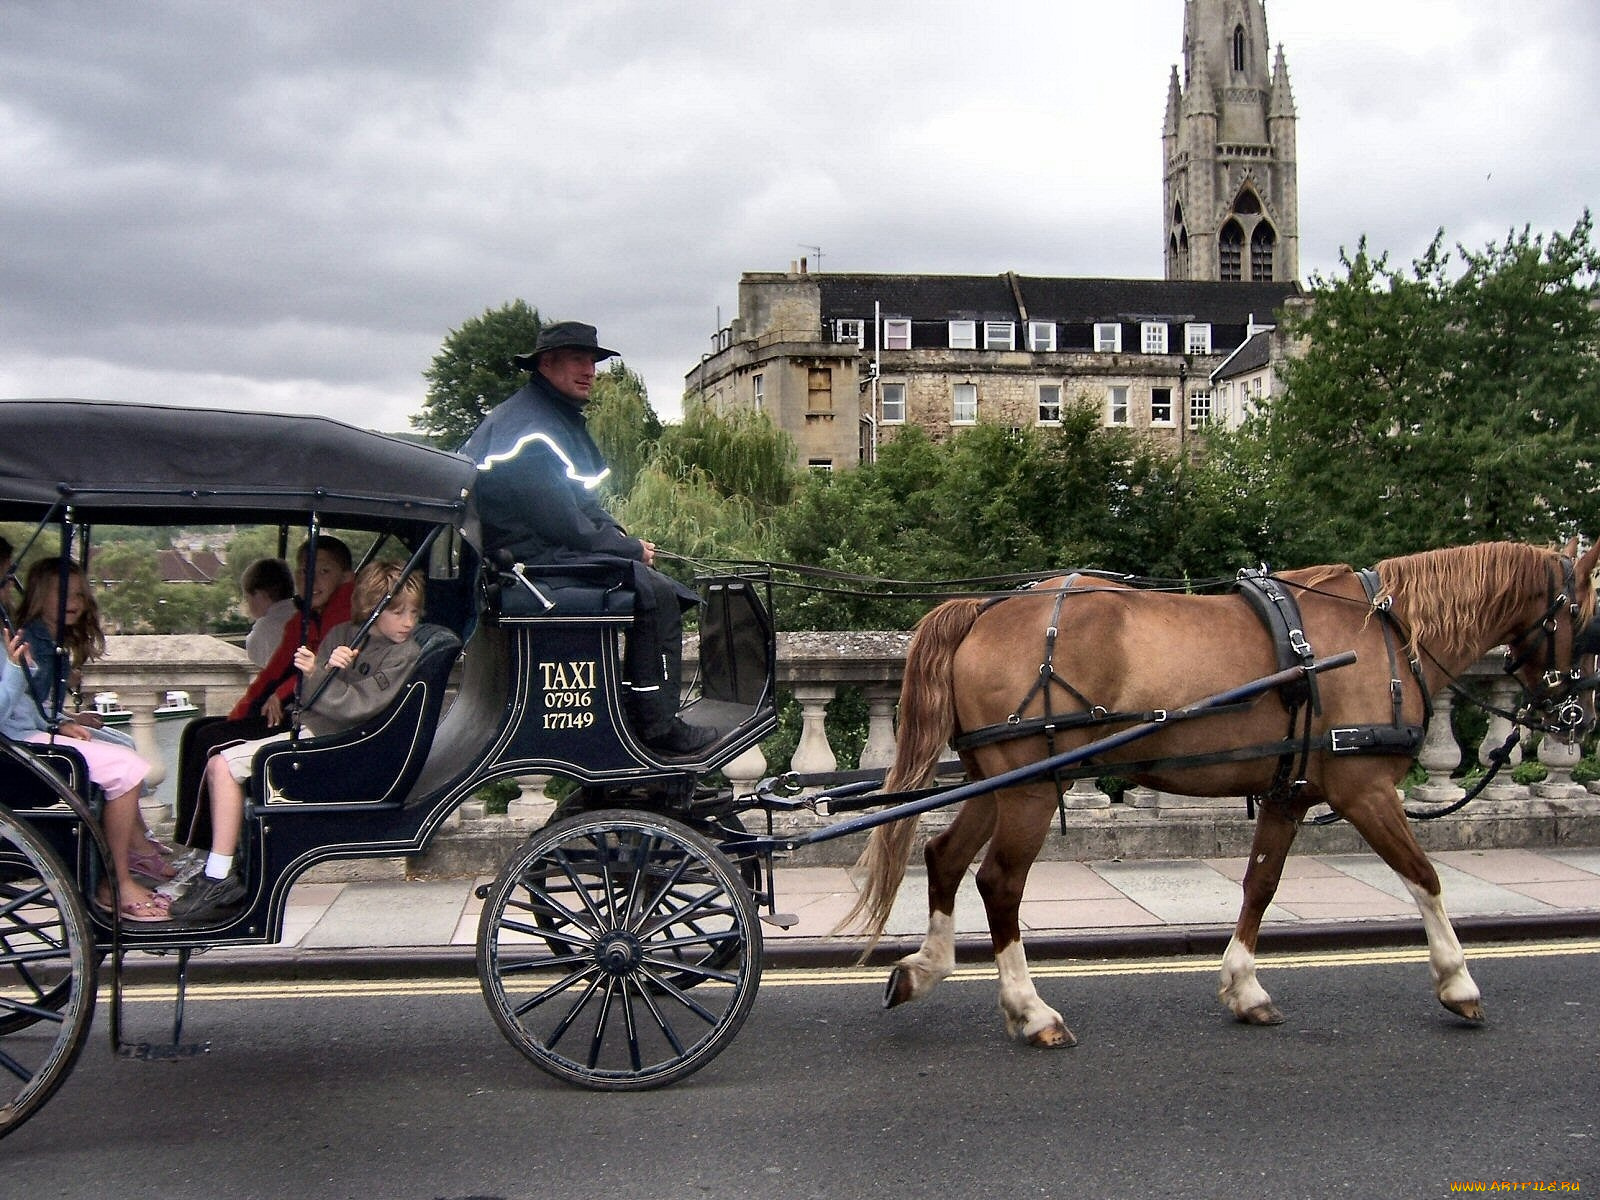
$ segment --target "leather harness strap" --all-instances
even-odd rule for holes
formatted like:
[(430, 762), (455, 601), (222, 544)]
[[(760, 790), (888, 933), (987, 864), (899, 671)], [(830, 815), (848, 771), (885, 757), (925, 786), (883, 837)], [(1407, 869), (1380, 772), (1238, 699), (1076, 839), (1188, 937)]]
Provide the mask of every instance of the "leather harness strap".
[[(1320, 737), (1312, 736), (1313, 717), (1322, 713), (1315, 673), (1306, 671), (1296, 683), (1279, 690), (1290, 717), (1286, 736), (1278, 741), (1200, 754), (1113, 764), (1118, 771), (1136, 771), (1164, 767), (1193, 767), (1274, 757), (1280, 762), (1263, 801), (1286, 801), (1304, 781), (1305, 766), (1312, 752), (1415, 755), (1423, 739), (1431, 706), (1419, 661), (1408, 655), (1408, 665), (1424, 699), (1424, 725), (1403, 724), (1404, 683), (1399, 670), (1399, 644), (1405, 639), (1382, 596), (1378, 574), (1371, 569), (1358, 573), (1373, 613), (1379, 618), (1390, 668), (1389, 694), (1392, 720), (1387, 724), (1331, 728)], [(1056, 595), (1039, 671), (1032, 685), (1005, 722), (962, 733), (950, 743), (958, 751), (1033, 736), (1045, 736), (1049, 755), (1055, 755), (1055, 734), (1088, 726), (1142, 724), (1166, 720), (1168, 710), (1111, 711), (1093, 703), (1057, 672), (1054, 661), (1065, 600), (1078, 577), (1074, 574)], [(1310, 665), (1316, 657), (1304, 632), (1299, 606), (1287, 587), (1264, 567), (1239, 572), (1235, 588), (1262, 622), (1273, 642), (1277, 670)], [(1081, 765), (1055, 773), (1059, 807), (1064, 807), (1062, 780), (1103, 774), (1111, 765), (1087, 760)], [(1082, 710), (1058, 714), (1053, 710), (1052, 693), (1058, 687), (1082, 706)], [(1041, 694), (1046, 711), (1038, 717), (1022, 717), (1022, 712)], [(1211, 714), (1248, 709), (1255, 701), (1250, 699), (1210, 710)], [(1248, 797), (1252, 815), (1256, 797)]]

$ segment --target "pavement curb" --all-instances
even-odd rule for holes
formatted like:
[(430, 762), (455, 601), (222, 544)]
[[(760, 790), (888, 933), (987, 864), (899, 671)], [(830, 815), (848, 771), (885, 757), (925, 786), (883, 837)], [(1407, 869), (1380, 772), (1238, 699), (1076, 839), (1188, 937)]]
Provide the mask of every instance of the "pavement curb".
[[(475, 947), (452, 945), (435, 947), (301, 948), (234, 948), (197, 953), (190, 959), (189, 982), (422, 978), (476, 978)], [(1231, 927), (1173, 926), (1169, 927), (1090, 931), (1044, 930), (1027, 935), (1025, 943), (1031, 961), (1220, 956), (1231, 937)], [(1392, 946), (1425, 947), (1426, 935), (1419, 919), (1349, 923), (1321, 923), (1264, 928), (1257, 950), (1264, 955)], [(1464, 946), (1486, 943), (1600, 937), (1600, 911), (1526, 916), (1457, 917), (1452, 923)], [(865, 940), (771, 939), (764, 944), (763, 969), (820, 969), (856, 966)], [(175, 978), (176, 956), (134, 953), (124, 961), (124, 977), (129, 983), (151, 983)], [(865, 959), (866, 966), (883, 967), (918, 949), (919, 937), (884, 938)], [(967, 935), (957, 938), (956, 957), (962, 963), (992, 962), (992, 945), (985, 935)]]

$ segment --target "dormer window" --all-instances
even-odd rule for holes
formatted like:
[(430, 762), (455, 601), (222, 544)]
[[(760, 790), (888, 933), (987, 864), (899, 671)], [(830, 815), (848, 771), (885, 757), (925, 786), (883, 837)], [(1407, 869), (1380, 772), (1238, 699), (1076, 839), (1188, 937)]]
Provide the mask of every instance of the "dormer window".
[(1015, 327), (1012, 322), (990, 321), (984, 325), (984, 349), (989, 350), (1011, 350), (1015, 348)]

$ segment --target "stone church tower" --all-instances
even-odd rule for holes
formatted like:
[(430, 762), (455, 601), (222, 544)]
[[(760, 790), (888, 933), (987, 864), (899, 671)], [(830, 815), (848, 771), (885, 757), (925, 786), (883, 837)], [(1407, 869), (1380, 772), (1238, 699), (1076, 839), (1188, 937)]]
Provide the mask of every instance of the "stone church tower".
[(1270, 64), (1264, 0), (1184, 0), (1183, 76), (1173, 67), (1163, 132), (1164, 182), (1165, 277), (1170, 280), (1291, 281), (1298, 279), (1298, 211), (1296, 161), (1296, 114), (1281, 45)]

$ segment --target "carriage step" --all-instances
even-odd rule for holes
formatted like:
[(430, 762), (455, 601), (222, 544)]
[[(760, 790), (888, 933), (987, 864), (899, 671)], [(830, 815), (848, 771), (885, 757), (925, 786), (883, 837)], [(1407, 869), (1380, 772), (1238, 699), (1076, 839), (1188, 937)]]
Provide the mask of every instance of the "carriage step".
[(198, 1043), (166, 1043), (156, 1044), (145, 1042), (118, 1046), (118, 1057), (145, 1061), (154, 1061), (193, 1057), (208, 1053), (211, 1047), (210, 1041)]
[(799, 919), (797, 914), (787, 913), (770, 913), (761, 915), (761, 920), (765, 923), (786, 930), (797, 924)]

